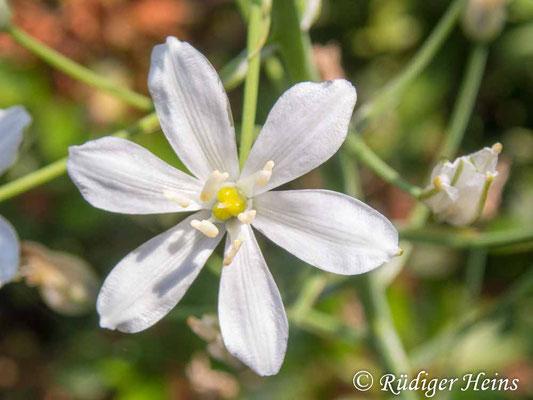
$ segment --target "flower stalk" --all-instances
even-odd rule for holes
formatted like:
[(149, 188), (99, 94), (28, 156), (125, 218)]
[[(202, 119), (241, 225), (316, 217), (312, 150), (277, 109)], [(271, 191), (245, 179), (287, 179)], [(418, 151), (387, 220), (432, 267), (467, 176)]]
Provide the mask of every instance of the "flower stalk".
[(270, 25), (269, 7), (255, 4), (250, 4), (248, 18), (248, 36), (247, 40), (248, 68), (245, 81), (243, 106), (242, 123), (239, 154), (239, 163), (242, 168), (250, 152), (254, 137), (258, 90), (261, 59), (261, 50), (264, 44)]
[(433, 59), (449, 35), (461, 16), (465, 5), (465, 0), (455, 0), (450, 5), (445, 13), (428, 38), (406, 67), (388, 84), (367, 104), (362, 107), (360, 107), (354, 118), (355, 128), (359, 131), (366, 126), (369, 121), (383, 112), (391, 103), (396, 101), (399, 96), (409, 85), (427, 66)]
[(454, 106), (448, 130), (448, 134), (438, 157), (453, 157), (460, 145), (470, 119), (477, 96), (485, 68), (488, 52), (488, 47), (484, 44), (478, 43), (473, 45), (469, 58), (457, 101)]
[(9, 26), (7, 31), (15, 41), (54, 67), (75, 79), (79, 80), (100, 90), (107, 92), (112, 95), (139, 109), (148, 111), (154, 108), (150, 98), (123, 87), (113, 82), (64, 56), (58, 52), (32, 37), (22, 30), (14, 26)]

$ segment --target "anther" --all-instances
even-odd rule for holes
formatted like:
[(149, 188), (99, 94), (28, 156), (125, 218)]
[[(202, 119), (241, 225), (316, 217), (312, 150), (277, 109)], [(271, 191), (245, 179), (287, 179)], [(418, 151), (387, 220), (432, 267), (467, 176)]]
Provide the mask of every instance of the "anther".
[(229, 178), (229, 173), (222, 173), (216, 169), (206, 181), (202, 190), (200, 197), (201, 201), (205, 202), (210, 201), (220, 188), (223, 183)]
[(443, 185), (442, 182), (442, 178), (440, 176), (436, 176), (433, 180), (434, 187), (439, 190), (442, 190)]
[(263, 169), (257, 172), (255, 178), (255, 182), (257, 185), (264, 186), (270, 180), (272, 173), (272, 168), (273, 170), (275, 164), (274, 161), (270, 160), (264, 165)]
[(181, 206), (181, 207), (186, 208), (190, 205), (191, 201), (189, 199), (182, 195), (178, 193), (167, 190), (166, 189), (163, 193), (165, 197)]
[(199, 220), (192, 220), (190, 224), (194, 228), (200, 231), (201, 233), (210, 238), (213, 238), (217, 236), (219, 232), (218, 228), (211, 222), (207, 220), (197, 221)]
[(398, 251), (395, 256), (402, 256), (404, 254), (404, 250), (402, 248), (398, 248)]
[(492, 172), (487, 172), (486, 175), (486, 179), (487, 183), (491, 183), (493, 182), (495, 178), (495, 174), (491, 173)]
[(231, 264), (240, 248), (244, 240), (238, 239), (234, 241), (233, 246), (225, 257), (223, 261), (223, 265), (225, 266), (229, 266)]
[(503, 149), (503, 145), (501, 143), (497, 142), (498, 143), (495, 143), (492, 147), (493, 150), (499, 154), (501, 154), (501, 153)]
[(250, 211), (246, 211), (239, 214), (238, 215), (237, 217), (240, 222), (244, 224), (248, 224), (252, 223), (255, 218), (256, 214), (256, 210), (248, 210)]

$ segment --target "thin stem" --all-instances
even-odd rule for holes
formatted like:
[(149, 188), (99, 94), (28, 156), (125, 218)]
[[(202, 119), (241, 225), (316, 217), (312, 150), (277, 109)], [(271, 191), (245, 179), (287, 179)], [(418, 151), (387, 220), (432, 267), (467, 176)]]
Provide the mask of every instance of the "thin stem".
[(70, 76), (94, 87), (107, 92), (133, 106), (143, 110), (151, 110), (153, 107), (151, 99), (145, 96), (118, 85), (104, 77), (101, 76), (66, 57), (32, 37), (22, 30), (12, 26), (6, 29), (13, 39), (21, 45), (41, 58), (48, 63)]
[(405, 229), (399, 229), (400, 237), (404, 240), (416, 242), (421, 242), (456, 248), (484, 248), (499, 247), (526, 243), (533, 241), (533, 230), (527, 230), (521, 229), (481, 233), (475, 233), (471, 231), (444, 230), (418, 229), (407, 228)]
[(250, 4), (249, 10), (247, 47), (248, 61), (248, 69), (245, 82), (244, 93), (241, 135), (240, 142), (239, 160), (242, 168), (248, 156), (252, 146), (254, 134), (257, 99), (259, 83), (260, 63), (262, 39), (265, 37), (265, 29), (268, 29), (268, 23), (261, 6), (254, 4)]
[[(401, 373), (409, 374), (411, 370), (409, 361), (397, 332), (396, 332), (389, 306), (387, 300), (384, 286), (380, 284), (376, 274), (372, 273), (363, 274), (358, 277), (359, 291), (361, 301), (365, 310), (365, 313), (370, 330), (370, 338), (380, 357), (383, 365), (386, 371), (399, 377)], [(410, 399), (416, 399), (415, 393), (409, 392), (405, 392), (402, 397)]]
[(344, 144), (345, 148), (374, 171), (379, 176), (384, 180), (398, 187), (413, 197), (418, 199), (423, 189), (411, 184), (403, 179), (398, 172), (388, 165), (367, 146), (359, 135), (353, 133), (349, 134)]
[(292, 82), (295, 83), (303, 81), (318, 81), (319, 77), (318, 72), (312, 58), (311, 43), (308, 33), (301, 30), (295, 0), (273, 0), (274, 31), (275, 38), (279, 43), (282, 56)]
[[(16, 196), (62, 175), (66, 172), (66, 166), (67, 156), (46, 166), (8, 183), (0, 187), (0, 202)], [(135, 124), (128, 128), (117, 131), (112, 135), (125, 138), (138, 133), (150, 133), (160, 128), (156, 113), (151, 113), (141, 119)]]
[(480, 297), (487, 258), (487, 248), (481, 248), (479, 249), (472, 249), (469, 253), (466, 268), (465, 287), (466, 285), (465, 304), (465, 308), (471, 305)]
[(458, 99), (455, 104), (448, 130), (448, 135), (440, 153), (439, 157), (453, 157), (459, 147), (465, 132), (472, 113), (485, 68), (488, 52), (488, 47), (484, 44), (477, 43), (473, 45), (469, 58), (465, 74), (461, 86)]
[(453, 29), (461, 14), (466, 0), (455, 0), (449, 7), (430, 35), (406, 67), (370, 101), (370, 102), (359, 109), (354, 118), (356, 130), (360, 130), (367, 124), (368, 120), (378, 115), (392, 103), (396, 101), (398, 97), (405, 89), (427, 66), (432, 60)]

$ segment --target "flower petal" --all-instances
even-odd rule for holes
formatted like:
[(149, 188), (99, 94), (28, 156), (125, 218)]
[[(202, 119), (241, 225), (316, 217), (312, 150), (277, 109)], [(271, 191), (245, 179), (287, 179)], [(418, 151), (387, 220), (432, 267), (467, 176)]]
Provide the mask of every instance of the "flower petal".
[(321, 83), (304, 82), (297, 84), (284, 93), (271, 110), (261, 132), (252, 149), (241, 175), (241, 179), (247, 178), (263, 168), (268, 161), (272, 160), (275, 164), (271, 178), (265, 186), (255, 186), (255, 195), (259, 194), (288, 182), (319, 166), (328, 159), (339, 149), (347, 134), (348, 126), (356, 100), (356, 90), (347, 80), (340, 79)]
[(23, 138), (23, 130), (28, 126), (32, 119), (23, 106), (15, 106), (4, 110), (0, 110), (0, 173), (4, 172), (7, 168), (13, 164), (17, 156), (18, 150)]
[(340, 193), (323, 190), (297, 190), (289, 191), (267, 192), (255, 198), (253, 205), (257, 212), (256, 217), (252, 224), (272, 241), (306, 262), (327, 271), (344, 275), (360, 274), (376, 268), (383, 264), (399, 253), (397, 232), (389, 220), (375, 210), (360, 201)]
[[(69, 148), (69, 155), (67, 163), (67, 169), (70, 176), (86, 200), (94, 206), (108, 211), (131, 214), (148, 214), (197, 210), (201, 208), (197, 201), (203, 185), (194, 178), (170, 166), (142, 147), (128, 140), (114, 137), (106, 137), (88, 142), (81, 146), (73, 146)], [(191, 201), (189, 207), (183, 207), (173, 200), (171, 194), (182, 196)]]
[(489, 172), (494, 174), (496, 171), (496, 167), (498, 160), (499, 153), (493, 148), (486, 147), (474, 153), (473, 153), (468, 156), (463, 156), (462, 158), (467, 159), (476, 167), (477, 171), (481, 173), (485, 173)]
[(182, 161), (193, 174), (204, 181), (215, 170), (229, 173), (231, 179), (237, 179), (239, 171), (234, 126), (229, 102), (222, 84), (214, 68), (204, 56), (189, 44), (170, 36), (165, 43), (154, 47), (152, 54), (148, 84), (162, 128), (167, 138)]
[(208, 218), (208, 212), (202, 211), (187, 218), (176, 226), (145, 243), (122, 259), (105, 280), (97, 301), (97, 310), (100, 316), (100, 323), (102, 327), (129, 333), (139, 332), (153, 325), (168, 313), (184, 295), (223, 236), (223, 226), (217, 238), (211, 239), (190, 226), (191, 220)]
[[(219, 319), (223, 340), (229, 352), (248, 366), (259, 375), (273, 375), (278, 372), (283, 362), (286, 350), (288, 335), (288, 322), (279, 291), (269, 271), (250, 226), (244, 224), (241, 231), (243, 242), (240, 249), (230, 265), (223, 267), (222, 272), (219, 295)], [(229, 237), (226, 246), (227, 252), (232, 244)]]
[(0, 215), (0, 287), (15, 278), (19, 264), (19, 240), (15, 230), (9, 222)]

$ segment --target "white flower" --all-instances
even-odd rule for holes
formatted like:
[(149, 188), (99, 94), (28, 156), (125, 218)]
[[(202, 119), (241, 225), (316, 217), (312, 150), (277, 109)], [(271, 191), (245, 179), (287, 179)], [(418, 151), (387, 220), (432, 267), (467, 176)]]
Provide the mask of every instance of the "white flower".
[(424, 203), (432, 210), (438, 221), (444, 221), (459, 226), (471, 224), (479, 218), (482, 212), (490, 186), (498, 174), (496, 168), (498, 157), (502, 150), (502, 145), (497, 143), (490, 148), (487, 147), (477, 152), (458, 158), (452, 163), (448, 161), (442, 161), (432, 170), (431, 183), (425, 189), (421, 197)]
[[(15, 106), (4, 110), (0, 110), (0, 175), (15, 162), (23, 136), (23, 130), (29, 125), (31, 118), (24, 108), (20, 106)], [(16, 232), (10, 223), (0, 215), (0, 287), (11, 280), (16, 276), (19, 263), (19, 241)]]
[(308, 263), (324, 270), (345, 275), (364, 273), (381, 265), (399, 252), (397, 232), (389, 221), (375, 210), (357, 200), (342, 194), (325, 190), (269, 191), (316, 168), (336, 152), (346, 137), (348, 125), (356, 99), (355, 88), (345, 80), (316, 83), (300, 83), (288, 90), (273, 107), (243, 169), (239, 172), (234, 126), (228, 99), (215, 71), (206, 58), (191, 46), (174, 38), (168, 38), (166, 43), (155, 47), (152, 54), (149, 86), (163, 131), (177, 154), (195, 178), (168, 165), (138, 145), (123, 139), (108, 137), (71, 148), (67, 164), (69, 174), (87, 201), (99, 208), (119, 213), (144, 214), (186, 211), (198, 211), (176, 226), (147, 242), (125, 257), (112, 271), (102, 287), (97, 304), (101, 326), (126, 332), (138, 332), (150, 327), (170, 311), (183, 296), (223, 236), (228, 231), (219, 294), (219, 317), (223, 339), (229, 351), (260, 375), (276, 375), (284, 359), (288, 334), (288, 324), (281, 297), (256, 241), (251, 225), (277, 244)]

